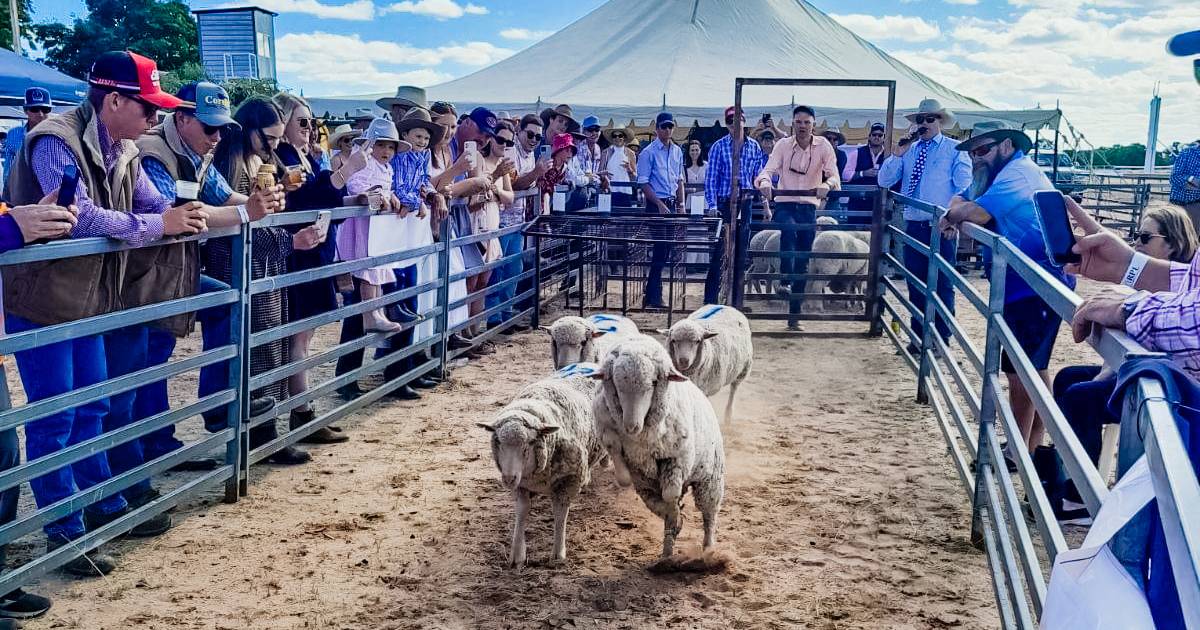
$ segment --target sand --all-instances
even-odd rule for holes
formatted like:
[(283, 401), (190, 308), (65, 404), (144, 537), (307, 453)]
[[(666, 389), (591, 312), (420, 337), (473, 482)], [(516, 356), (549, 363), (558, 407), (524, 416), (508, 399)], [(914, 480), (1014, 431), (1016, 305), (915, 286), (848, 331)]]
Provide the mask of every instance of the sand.
[[(986, 558), (968, 544), (969, 506), (928, 408), (915, 404), (913, 378), (885, 339), (756, 339), (756, 371), (743, 387), (735, 422), (726, 429), (728, 476), (718, 535), (719, 548), (733, 558), (732, 566), (720, 574), (650, 573), (661, 543), (661, 525), (631, 492), (617, 488), (609, 470), (598, 471), (573, 510), (568, 527), (568, 562), (549, 566), (550, 522), (548, 501), (535, 499), (529, 536), (531, 565), (519, 572), (505, 568), (513, 499), (501, 489), (484, 432), (473, 423), (488, 419), (522, 385), (548, 371), (548, 338), (533, 332), (503, 343), (496, 354), (455, 371), (451, 381), (417, 403), (386, 402), (342, 423), (354, 440), (347, 444), (312, 449), (314, 462), (297, 468), (256, 468), (249, 496), (234, 504), (220, 504), (216, 494), (180, 509), (173, 530), (155, 540), (110, 543), (122, 566), (107, 578), (77, 581), (51, 576), (32, 588), (56, 599), (51, 613), (26, 628), (146, 629), (653, 628), (994, 628), (997, 623)], [(688, 500), (680, 548), (699, 548), (699, 515)]]

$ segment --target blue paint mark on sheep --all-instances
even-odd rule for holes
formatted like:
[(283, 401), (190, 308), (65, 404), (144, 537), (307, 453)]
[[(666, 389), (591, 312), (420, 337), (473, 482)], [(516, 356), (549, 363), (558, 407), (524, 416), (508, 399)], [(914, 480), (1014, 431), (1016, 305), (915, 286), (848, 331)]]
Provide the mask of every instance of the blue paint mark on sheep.
[(699, 315), (696, 319), (701, 320), (708, 319), (716, 315), (720, 311), (724, 309), (725, 307), (721, 305), (713, 305), (705, 312)]
[(620, 318), (616, 316), (604, 314), (593, 314), (588, 319), (594, 323), (605, 322), (616, 322), (620, 321)]
[(564, 379), (576, 377), (589, 377), (597, 373), (599, 369), (599, 365), (594, 363), (578, 363), (568, 365), (555, 372), (555, 378)]

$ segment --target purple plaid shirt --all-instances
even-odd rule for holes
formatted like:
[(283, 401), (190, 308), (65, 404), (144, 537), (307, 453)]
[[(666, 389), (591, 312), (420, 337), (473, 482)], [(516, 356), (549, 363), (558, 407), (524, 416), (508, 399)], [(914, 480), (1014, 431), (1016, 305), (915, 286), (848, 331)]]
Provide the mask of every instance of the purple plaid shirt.
[[(79, 210), (78, 223), (72, 231), (72, 237), (109, 237), (123, 240), (135, 248), (163, 238), (163, 222), (161, 214), (171, 207), (171, 201), (158, 192), (143, 171), (139, 168), (134, 188), (132, 213), (102, 208), (90, 199), (86, 186), (81, 178), (77, 191), (75, 204)], [(42, 191), (56, 191), (61, 184), (63, 171), (68, 164), (79, 166), (65, 142), (55, 136), (41, 136), (32, 148), (32, 165)], [(112, 141), (103, 123), (97, 121), (101, 149), (104, 154), (106, 171), (110, 172), (121, 151), (121, 145)]]
[(1171, 291), (1152, 294), (1141, 301), (1126, 322), (1126, 332), (1134, 339), (1150, 350), (1167, 353), (1194, 378), (1200, 379), (1200, 255), (1196, 255), (1190, 266), (1179, 263), (1171, 263)]

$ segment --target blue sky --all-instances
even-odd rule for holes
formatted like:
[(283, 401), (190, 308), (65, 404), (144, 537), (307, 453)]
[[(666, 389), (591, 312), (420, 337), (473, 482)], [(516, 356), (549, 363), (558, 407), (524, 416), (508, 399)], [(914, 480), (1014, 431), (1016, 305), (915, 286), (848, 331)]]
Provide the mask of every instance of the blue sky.
[[(1200, 27), (1200, 11), (1191, 0), (810, 0), (812, 4), (898, 58), (952, 88), (998, 108), (1052, 107), (1058, 99), (1069, 120), (1094, 144), (1145, 141), (1146, 102), (1156, 81), (1162, 81), (1164, 141), (1200, 138), (1200, 87), (1191, 79), (1189, 62), (1168, 57), (1162, 49), (1169, 34)], [(254, 4), (279, 12), (276, 28), (280, 80), (286, 87), (322, 96), (379, 92), (401, 83), (432, 84), (469, 73), (521, 50), (604, 4), (600, 0), (260, 0)], [(35, 21), (64, 20), (84, 11), (83, 0), (35, 0)], [(189, 5), (200, 9), (229, 5), (229, 0), (193, 0)], [(382, 43), (389, 45), (387, 59), (364, 59)]]

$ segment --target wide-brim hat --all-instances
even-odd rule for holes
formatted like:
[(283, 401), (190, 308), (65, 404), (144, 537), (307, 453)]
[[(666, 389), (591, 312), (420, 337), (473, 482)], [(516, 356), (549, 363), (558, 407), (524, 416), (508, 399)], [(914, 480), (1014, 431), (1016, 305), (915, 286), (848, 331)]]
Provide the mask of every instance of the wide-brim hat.
[(999, 142), (1006, 138), (1011, 139), (1017, 151), (1027, 152), (1033, 147), (1033, 142), (1025, 132), (1008, 122), (998, 120), (980, 122), (973, 127), (972, 136), (955, 147), (959, 151), (967, 151), (981, 144), (983, 140), (993, 139)]
[(433, 122), (428, 110), (419, 108), (414, 108), (408, 112), (397, 124), (397, 130), (401, 134), (416, 128), (422, 128), (429, 132), (430, 136), (430, 146), (436, 146), (441, 140), (444, 133), (444, 127)]
[(846, 138), (844, 134), (839, 130), (835, 128), (827, 128), (821, 135), (832, 134), (836, 136), (839, 140), (840, 144), (846, 144)]
[(400, 143), (400, 138), (396, 126), (392, 121), (384, 118), (374, 118), (362, 137), (368, 142), (381, 142), (388, 141)]
[(551, 116), (562, 116), (568, 119), (568, 132), (577, 132), (581, 127), (580, 123), (574, 118), (572, 108), (566, 104), (560, 104), (553, 108), (547, 108), (541, 112), (540, 116), (543, 121), (544, 126), (548, 127)]
[(574, 135), (567, 133), (556, 135), (552, 141), (552, 147), (551, 154), (552, 156), (556, 154), (561, 150), (570, 149), (573, 155), (578, 153), (578, 148), (575, 143)]
[(632, 139), (632, 133), (625, 128), (617, 127), (602, 130), (602, 134), (610, 143), (614, 142), (613, 137), (614, 133), (619, 133), (623, 134), (627, 142)]
[(426, 94), (424, 89), (416, 86), (398, 86), (395, 97), (386, 97), (376, 100), (376, 105), (382, 109), (389, 111), (393, 105), (400, 105), (412, 108), (428, 109)]
[(352, 139), (361, 135), (361, 131), (353, 128), (350, 124), (343, 124), (336, 127), (330, 135), (329, 142), (330, 146), (336, 147), (342, 138), (351, 135)]
[(925, 99), (920, 102), (917, 111), (906, 115), (904, 117), (915, 124), (917, 116), (931, 114), (938, 115), (942, 120), (942, 124), (947, 127), (951, 126), (955, 119), (953, 112), (945, 108), (935, 99)]

